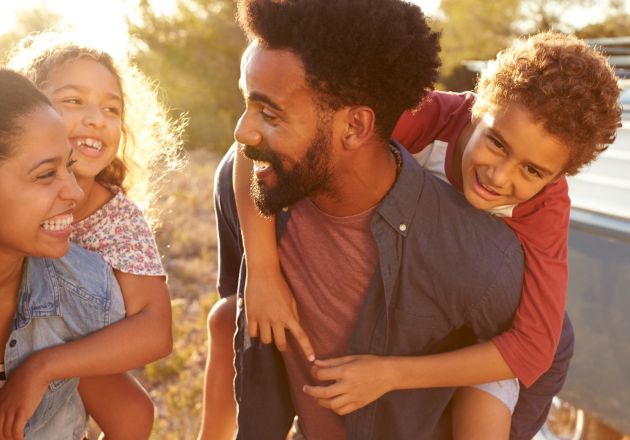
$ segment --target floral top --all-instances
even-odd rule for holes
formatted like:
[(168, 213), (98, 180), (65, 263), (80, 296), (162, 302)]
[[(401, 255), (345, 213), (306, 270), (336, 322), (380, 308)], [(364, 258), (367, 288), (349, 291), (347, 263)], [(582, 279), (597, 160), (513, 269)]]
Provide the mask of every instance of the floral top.
[(166, 276), (152, 232), (139, 207), (124, 195), (120, 189), (112, 188), (116, 193), (114, 197), (90, 216), (73, 225), (70, 240), (89, 250), (99, 253), (110, 266), (119, 271), (136, 275), (149, 276)]

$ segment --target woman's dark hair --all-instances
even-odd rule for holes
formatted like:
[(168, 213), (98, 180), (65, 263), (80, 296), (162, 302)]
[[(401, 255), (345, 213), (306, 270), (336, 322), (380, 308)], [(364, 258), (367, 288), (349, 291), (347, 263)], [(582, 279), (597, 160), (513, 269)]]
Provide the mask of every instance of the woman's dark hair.
[(38, 90), (32, 82), (23, 76), (11, 70), (0, 68), (0, 161), (4, 160), (11, 156), (13, 152), (12, 143), (17, 137), (21, 135), (24, 128), (24, 123), (20, 119), (29, 114), (39, 107), (52, 105), (46, 96)]
[(238, 0), (238, 19), (249, 40), (269, 49), (290, 51), (302, 61), (309, 86), (318, 93), (321, 101), (333, 110), (346, 106), (364, 105), (373, 109), (376, 116), (376, 127), (381, 137), (388, 139), (395, 124), (404, 110), (416, 107), (436, 81), (439, 67), (439, 34), (431, 31), (426, 18), (418, 6), (399, 0)]

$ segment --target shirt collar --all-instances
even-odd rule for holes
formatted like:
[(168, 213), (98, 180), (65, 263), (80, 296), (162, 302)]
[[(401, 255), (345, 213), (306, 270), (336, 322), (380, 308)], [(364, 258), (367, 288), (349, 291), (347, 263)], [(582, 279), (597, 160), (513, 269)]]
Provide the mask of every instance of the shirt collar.
[(406, 236), (410, 225), (416, 212), (416, 208), (424, 186), (425, 172), (422, 168), (415, 160), (400, 144), (391, 139), (390, 144), (399, 151), (402, 162), (397, 179), (392, 187), (377, 209), (377, 211), (384, 220), (395, 230), (401, 235)]

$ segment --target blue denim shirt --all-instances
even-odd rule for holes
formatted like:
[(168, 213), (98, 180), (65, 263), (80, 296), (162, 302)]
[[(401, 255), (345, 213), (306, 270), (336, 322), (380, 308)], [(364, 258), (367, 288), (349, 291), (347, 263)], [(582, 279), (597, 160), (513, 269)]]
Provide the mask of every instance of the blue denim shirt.
[[(398, 146), (403, 162), (397, 181), (378, 207), (371, 223), (371, 230), (378, 247), (379, 261), (376, 273), (371, 281), (348, 348), (348, 354), (404, 355), (423, 355), (453, 350), (482, 339), (486, 340), (508, 329), (519, 301), (522, 282), (523, 258), (520, 243), (504, 222), (469, 205), (461, 194), (423, 169), (405, 150)], [(235, 381), (239, 423), (238, 439), (284, 439), (294, 415), (282, 358), (273, 345), (266, 345), (248, 337), (243, 310), (243, 300), (239, 299), (238, 327), (235, 342), (237, 376)], [(434, 439), (440, 418), (454, 393), (453, 387), (394, 391), (386, 394), (373, 403), (346, 416), (347, 440), (392, 439)], [(218, 290), (223, 297), (237, 292), (242, 299), (244, 276), (243, 252), (231, 181), (233, 151), (230, 151), (219, 166), (215, 179), (215, 207), (217, 219), (219, 254)], [(513, 422), (521, 432), (536, 432), (540, 414), (545, 413), (556, 390), (548, 386), (536, 391), (534, 403), (520, 406)], [(291, 208), (277, 214), (277, 232), (279, 238), (290, 220)], [(561, 386), (566, 375), (567, 363), (551, 373), (550, 383)], [(572, 348), (572, 334), (568, 339)]]
[[(5, 366), (9, 380), (12, 371), (34, 351), (82, 337), (125, 317), (124, 304), (120, 289), (111, 269), (99, 255), (72, 244), (67, 255), (59, 259), (29, 257), (25, 260), (16, 313), (12, 330), (5, 348)], [(54, 380), (49, 384), (48, 389), (25, 429), (25, 438), (29, 440), (72, 439), (81, 439), (86, 429), (87, 415), (77, 389), (79, 378)]]

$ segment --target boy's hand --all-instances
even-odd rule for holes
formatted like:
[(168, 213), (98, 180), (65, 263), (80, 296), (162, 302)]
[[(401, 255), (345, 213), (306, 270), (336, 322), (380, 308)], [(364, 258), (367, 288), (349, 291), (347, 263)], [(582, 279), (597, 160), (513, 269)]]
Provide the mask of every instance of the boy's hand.
[(340, 415), (345, 415), (371, 403), (392, 389), (386, 369), (385, 358), (371, 355), (357, 355), (323, 360), (316, 360), (312, 368), (312, 373), (315, 378), (322, 381), (332, 381), (336, 382), (327, 386), (316, 386), (304, 385), (303, 391), (316, 399), (321, 406), (328, 408)]
[(13, 371), (2, 388), (0, 388), (0, 438), (7, 440), (23, 440), (24, 436), (24, 429), (28, 420), (31, 418), (42, 399), (46, 391), (48, 382), (38, 374), (37, 368), (31, 368), (30, 357)]
[(274, 340), (278, 350), (282, 351), (286, 350), (286, 341), (285, 328), (292, 333), (309, 362), (315, 360), (315, 354), (309, 339), (300, 324), (296, 303), (291, 291), (282, 274), (278, 271), (271, 270), (260, 276), (248, 273), (245, 288), (245, 308), (248, 326), (248, 332), (251, 337), (260, 337), (263, 343), (269, 344)]

